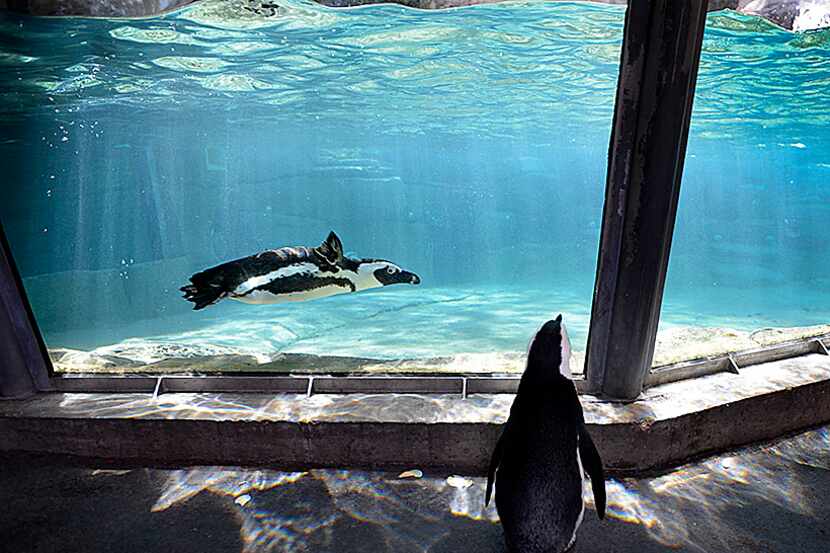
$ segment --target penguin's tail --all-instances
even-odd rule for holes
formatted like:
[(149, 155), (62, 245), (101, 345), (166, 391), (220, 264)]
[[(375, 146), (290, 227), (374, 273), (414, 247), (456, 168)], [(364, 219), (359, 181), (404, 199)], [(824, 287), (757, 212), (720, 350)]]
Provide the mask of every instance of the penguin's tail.
[(194, 303), (193, 310), (199, 310), (204, 308), (217, 302), (226, 295), (224, 291), (220, 289), (212, 287), (201, 287), (192, 283), (179, 289), (183, 292), (183, 298)]
[(194, 275), (190, 279), (191, 283), (180, 288), (183, 293), (183, 298), (194, 303), (193, 310), (199, 310), (216, 303), (227, 295), (227, 292), (224, 280), (218, 272), (214, 273), (211, 269)]

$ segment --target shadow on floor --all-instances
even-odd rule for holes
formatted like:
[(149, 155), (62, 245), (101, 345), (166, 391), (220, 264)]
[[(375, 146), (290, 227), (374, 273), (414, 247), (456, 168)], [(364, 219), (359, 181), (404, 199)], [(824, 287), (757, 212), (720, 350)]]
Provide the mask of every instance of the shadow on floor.
[[(197, 467), (176, 470), (143, 468), (121, 470), (90, 468), (32, 456), (6, 457), (0, 477), (0, 499), (5, 513), (0, 521), (3, 550), (35, 552), (82, 551), (89, 553), (117, 551), (166, 552), (285, 552), (504, 553), (502, 535), (495, 510), (483, 508), (484, 479), (433, 474), (412, 480), (381, 472), (323, 470), (295, 473), (256, 469)], [(607, 481), (609, 509), (604, 523), (589, 510), (579, 534), (577, 552), (724, 551), (826, 553), (829, 537), (826, 525), (830, 510), (824, 499), (830, 496), (830, 432), (824, 428), (771, 444), (704, 460), (656, 477)]]

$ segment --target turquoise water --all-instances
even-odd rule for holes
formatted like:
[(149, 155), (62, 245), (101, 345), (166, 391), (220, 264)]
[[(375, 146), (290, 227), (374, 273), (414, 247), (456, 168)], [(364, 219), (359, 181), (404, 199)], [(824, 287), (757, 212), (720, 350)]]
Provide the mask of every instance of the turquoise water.
[[(51, 348), (91, 349), (116, 344), (137, 349), (160, 343), (201, 348), (202, 353), (245, 352), (264, 360), (280, 352), (395, 358), (517, 353), (543, 319), (563, 311), (576, 350), (584, 349), (596, 261), (608, 145), (624, 14), (620, 7), (554, 2), (507, 3), (427, 13), (388, 5), (338, 11), (294, 0), (257, 11), (255, 2), (206, 1), (164, 17), (136, 20), (49, 19), (3, 16), (0, 67), (8, 84), (0, 95), (0, 154), (8, 195), (0, 213), (44, 337)], [(663, 314), (663, 326), (719, 326), (745, 330), (830, 323), (830, 265), (826, 221), (830, 221), (830, 35), (823, 31), (795, 36), (756, 19), (725, 13), (710, 15)], [(226, 260), (285, 245), (317, 245), (332, 228), (355, 255), (388, 258), (421, 275), (421, 287), (397, 287), (291, 305), (253, 306), (225, 302), (197, 313), (177, 293), (191, 273)]]

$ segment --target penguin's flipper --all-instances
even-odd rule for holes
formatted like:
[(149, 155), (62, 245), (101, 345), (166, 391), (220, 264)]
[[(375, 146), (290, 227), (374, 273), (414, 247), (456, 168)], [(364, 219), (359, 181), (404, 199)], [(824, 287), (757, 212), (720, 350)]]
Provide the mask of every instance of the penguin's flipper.
[(321, 245), (317, 247), (317, 251), (331, 264), (335, 264), (341, 261), (344, 258), (342, 242), (341, 241), (334, 231), (331, 231), (326, 240)]
[(590, 477), (596, 506), (597, 513), (600, 519), (604, 519), (606, 504), (606, 497), (604, 473), (602, 461), (596, 448), (583, 422), (579, 427), (578, 446), (580, 458), (584, 469)]
[(507, 425), (505, 428), (497, 443), (493, 453), (491, 459), (488, 471), (488, 478), (486, 487), (485, 502), (485, 506), (489, 505), (490, 500), (495, 479), (495, 474), (498, 467), (500, 465), (504, 450), (505, 435), (507, 431)]

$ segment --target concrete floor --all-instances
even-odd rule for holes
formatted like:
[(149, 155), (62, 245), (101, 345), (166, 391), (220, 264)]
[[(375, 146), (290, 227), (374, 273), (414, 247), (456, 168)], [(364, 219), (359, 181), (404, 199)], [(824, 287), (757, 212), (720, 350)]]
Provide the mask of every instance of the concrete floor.
[[(41, 457), (6, 457), (0, 472), (0, 551), (31, 552), (82, 551), (86, 553), (119, 551), (156, 552), (359, 552), (503, 552), (501, 529), (493, 509), (483, 509), (483, 479), (426, 473), (420, 478), (399, 478), (397, 474), (354, 471), (323, 470), (298, 473), (223, 467), (121, 470), (50, 461)], [(601, 523), (592, 511), (587, 512), (575, 551), (585, 552), (722, 551), (828, 553), (830, 542), (830, 426), (772, 443), (699, 461), (655, 477), (608, 480), (609, 516)]]

